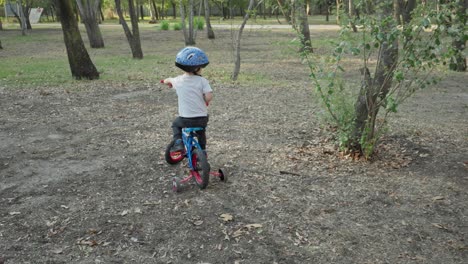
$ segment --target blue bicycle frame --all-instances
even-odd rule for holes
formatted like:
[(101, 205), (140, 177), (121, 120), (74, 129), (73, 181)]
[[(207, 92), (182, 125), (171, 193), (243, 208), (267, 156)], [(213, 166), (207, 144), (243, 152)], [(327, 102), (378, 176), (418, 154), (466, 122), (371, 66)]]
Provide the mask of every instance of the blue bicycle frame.
[(201, 146), (195, 138), (195, 132), (198, 131), (204, 130), (204, 128), (200, 127), (191, 127), (187, 128), (183, 128), (182, 131), (182, 138), (186, 151), (186, 156), (188, 159), (188, 161), (190, 169), (194, 170), (192, 158), (192, 154), (193, 150), (197, 148), (201, 150)]

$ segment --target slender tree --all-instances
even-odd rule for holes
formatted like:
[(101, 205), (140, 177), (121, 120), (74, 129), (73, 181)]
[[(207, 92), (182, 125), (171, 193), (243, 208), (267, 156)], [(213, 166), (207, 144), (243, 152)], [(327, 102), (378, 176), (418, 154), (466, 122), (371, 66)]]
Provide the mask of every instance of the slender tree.
[(182, 29), (184, 35), (185, 45), (194, 45), (196, 44), (194, 36), (194, 26), (193, 19), (194, 15), (193, 13), (194, 8), (194, 4), (193, 0), (189, 0), (188, 5), (188, 30), (186, 24), (186, 20), (185, 7), (183, 3), (183, 0), (180, 0), (180, 13), (181, 17)]
[[(378, 113), (380, 108), (379, 99), (385, 98), (389, 92), (392, 85), (393, 76), (398, 62), (398, 50), (399, 44), (397, 38), (390, 38), (381, 43), (379, 48), (377, 65), (375, 71), (374, 78), (372, 79), (366, 66), (363, 70), (364, 81), (355, 106), (355, 123), (350, 144), (351, 148), (362, 152), (361, 140), (363, 136), (369, 139), (375, 139), (375, 127)], [(392, 17), (393, 9), (393, 5), (383, 2), (386, 0), (379, 0), (382, 7), (380, 14), (380, 20), (387, 20), (380, 28), (383, 34), (390, 35), (392, 30), (397, 26), (387, 18)]]
[(92, 48), (104, 48), (104, 42), (99, 26), (99, 12), (100, 0), (76, 0), (81, 17), (83, 22), (85, 26), (89, 41)]
[(91, 60), (82, 40), (78, 25), (71, 0), (55, 0), (63, 31), (65, 44), (72, 76), (76, 79), (89, 79), (91, 80), (99, 78), (99, 73)]
[(467, 70), (467, 65), (466, 56), (464, 55), (464, 51), (466, 46), (466, 42), (468, 38), (467, 31), (466, 32), (467, 15), (466, 11), (468, 3), (468, 0), (457, 0), (452, 4), (454, 4), (453, 11), (453, 18), (450, 24), (450, 34), (452, 37), (452, 47), (454, 54), (451, 59), (449, 66), (450, 70), (454, 71), (463, 72)]
[(128, 0), (128, 4), (131, 22), (132, 26), (132, 31), (128, 26), (124, 18), (121, 6), (121, 0), (115, 0), (116, 5), (116, 9), (119, 17), (119, 20), (123, 28), (128, 41), (132, 52), (133, 58), (139, 59), (143, 59), (143, 54), (142, 50), (138, 24), (138, 18), (135, 7), (135, 4), (133, 0)]
[(234, 49), (235, 55), (235, 64), (233, 73), (231, 77), (232, 80), (237, 80), (240, 71), (241, 59), (240, 54), (241, 42), (241, 38), (243, 31), (244, 28), (250, 16), (251, 11), (253, 8), (255, 0), (250, 0), (249, 3), (248, 7), (236, 37), (235, 42), (235, 51)]
[(287, 2), (284, 0), (277, 0), (278, 6), (280, 7), (285, 18), (292, 26), (294, 30), (298, 32), (301, 42), (301, 51), (306, 51), (304, 50), (313, 51), (312, 47), (310, 33), (308, 18), (305, 1), (303, 0), (288, 0), (291, 2)]
[[(205, 16), (206, 27), (207, 31), (207, 35), (208, 39), (215, 39), (215, 35), (211, 25), (210, 16), (210, 9), (209, 0), (203, 0), (204, 4)], [(1, 20), (0, 22), (1, 24)]]
[(312, 46), (310, 32), (309, 26), (308, 17), (306, 10), (305, 5), (302, 1), (298, 1), (297, 6), (297, 11), (298, 23), (297, 23), (299, 27), (297, 30), (300, 34), (302, 51), (306, 50), (311, 52), (313, 51)]

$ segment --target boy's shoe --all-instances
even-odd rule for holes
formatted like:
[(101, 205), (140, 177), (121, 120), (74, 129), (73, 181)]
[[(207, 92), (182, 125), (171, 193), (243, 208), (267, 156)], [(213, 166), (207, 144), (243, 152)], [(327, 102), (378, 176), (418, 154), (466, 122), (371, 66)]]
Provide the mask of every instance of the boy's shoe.
[(182, 151), (184, 150), (184, 146), (182, 140), (180, 139), (176, 139), (178, 140), (175, 140), (173, 145), (170, 151), (173, 152)]

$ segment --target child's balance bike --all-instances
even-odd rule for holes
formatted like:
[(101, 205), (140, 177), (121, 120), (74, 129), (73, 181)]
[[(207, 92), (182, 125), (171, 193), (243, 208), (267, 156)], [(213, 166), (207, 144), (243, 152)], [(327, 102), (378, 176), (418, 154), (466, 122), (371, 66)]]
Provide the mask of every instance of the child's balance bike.
[(173, 191), (177, 192), (181, 190), (183, 184), (186, 183), (192, 179), (194, 179), (197, 186), (201, 189), (205, 189), (208, 185), (210, 175), (217, 177), (223, 182), (227, 182), (227, 175), (220, 169), (216, 172), (210, 172), (210, 164), (208, 163), (207, 156), (200, 146), (196, 138), (196, 132), (205, 129), (200, 127), (191, 127), (182, 129), (182, 138), (184, 146), (184, 150), (180, 151), (171, 151), (174, 141), (171, 142), (167, 147), (165, 153), (165, 160), (170, 164), (176, 164), (180, 162), (186, 157), (188, 160), (189, 175), (183, 178), (173, 177), (172, 186)]

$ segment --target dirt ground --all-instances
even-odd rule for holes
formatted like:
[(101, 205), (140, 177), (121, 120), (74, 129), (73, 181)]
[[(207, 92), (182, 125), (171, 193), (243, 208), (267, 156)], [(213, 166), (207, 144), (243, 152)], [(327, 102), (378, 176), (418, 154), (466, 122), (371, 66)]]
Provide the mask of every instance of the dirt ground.
[[(211, 177), (207, 190), (200, 190), (192, 184), (178, 194), (171, 191), (171, 177), (187, 175), (183, 167), (165, 164), (163, 151), (170, 138), (170, 124), (176, 113), (176, 96), (162, 86), (147, 80), (76, 82), (73, 87), (49, 86), (20, 89), (0, 83), (0, 263), (155, 263), (445, 263), (468, 263), (468, 95), (466, 74), (452, 74), (438, 86), (418, 93), (391, 118), (388, 135), (384, 137), (374, 162), (354, 161), (341, 155), (335, 146), (332, 135), (319, 121), (320, 109), (314, 102), (314, 94), (304, 67), (297, 58), (285, 56), (279, 61), (270, 61), (279, 55), (271, 56), (278, 46), (262, 38), (287, 41), (294, 36), (290, 33), (270, 31), (266, 34), (245, 33), (242, 71), (262, 73), (266, 84), (230, 83), (209, 72), (211, 68), (226, 63), (221, 47), (230, 43), (220, 40), (231, 35), (228, 30), (218, 30), (218, 40), (211, 42), (200, 36), (199, 46), (211, 52), (211, 63), (206, 72), (215, 91), (215, 98), (210, 108), (210, 122), (208, 130), (208, 154), (212, 169), (223, 168), (229, 177), (227, 184)], [(152, 49), (148, 39), (143, 39), (147, 54), (174, 50), (161, 44)], [(18, 49), (0, 51), (0, 57), (17, 56), (26, 49)], [(63, 50), (59, 43), (44, 51)], [(171, 32), (159, 32), (169, 41)], [(171, 67), (173, 62), (169, 61), (159, 67)], [(321, 32), (312, 31), (313, 37), (320, 37)], [(124, 41), (121, 50), (129, 50)]]

